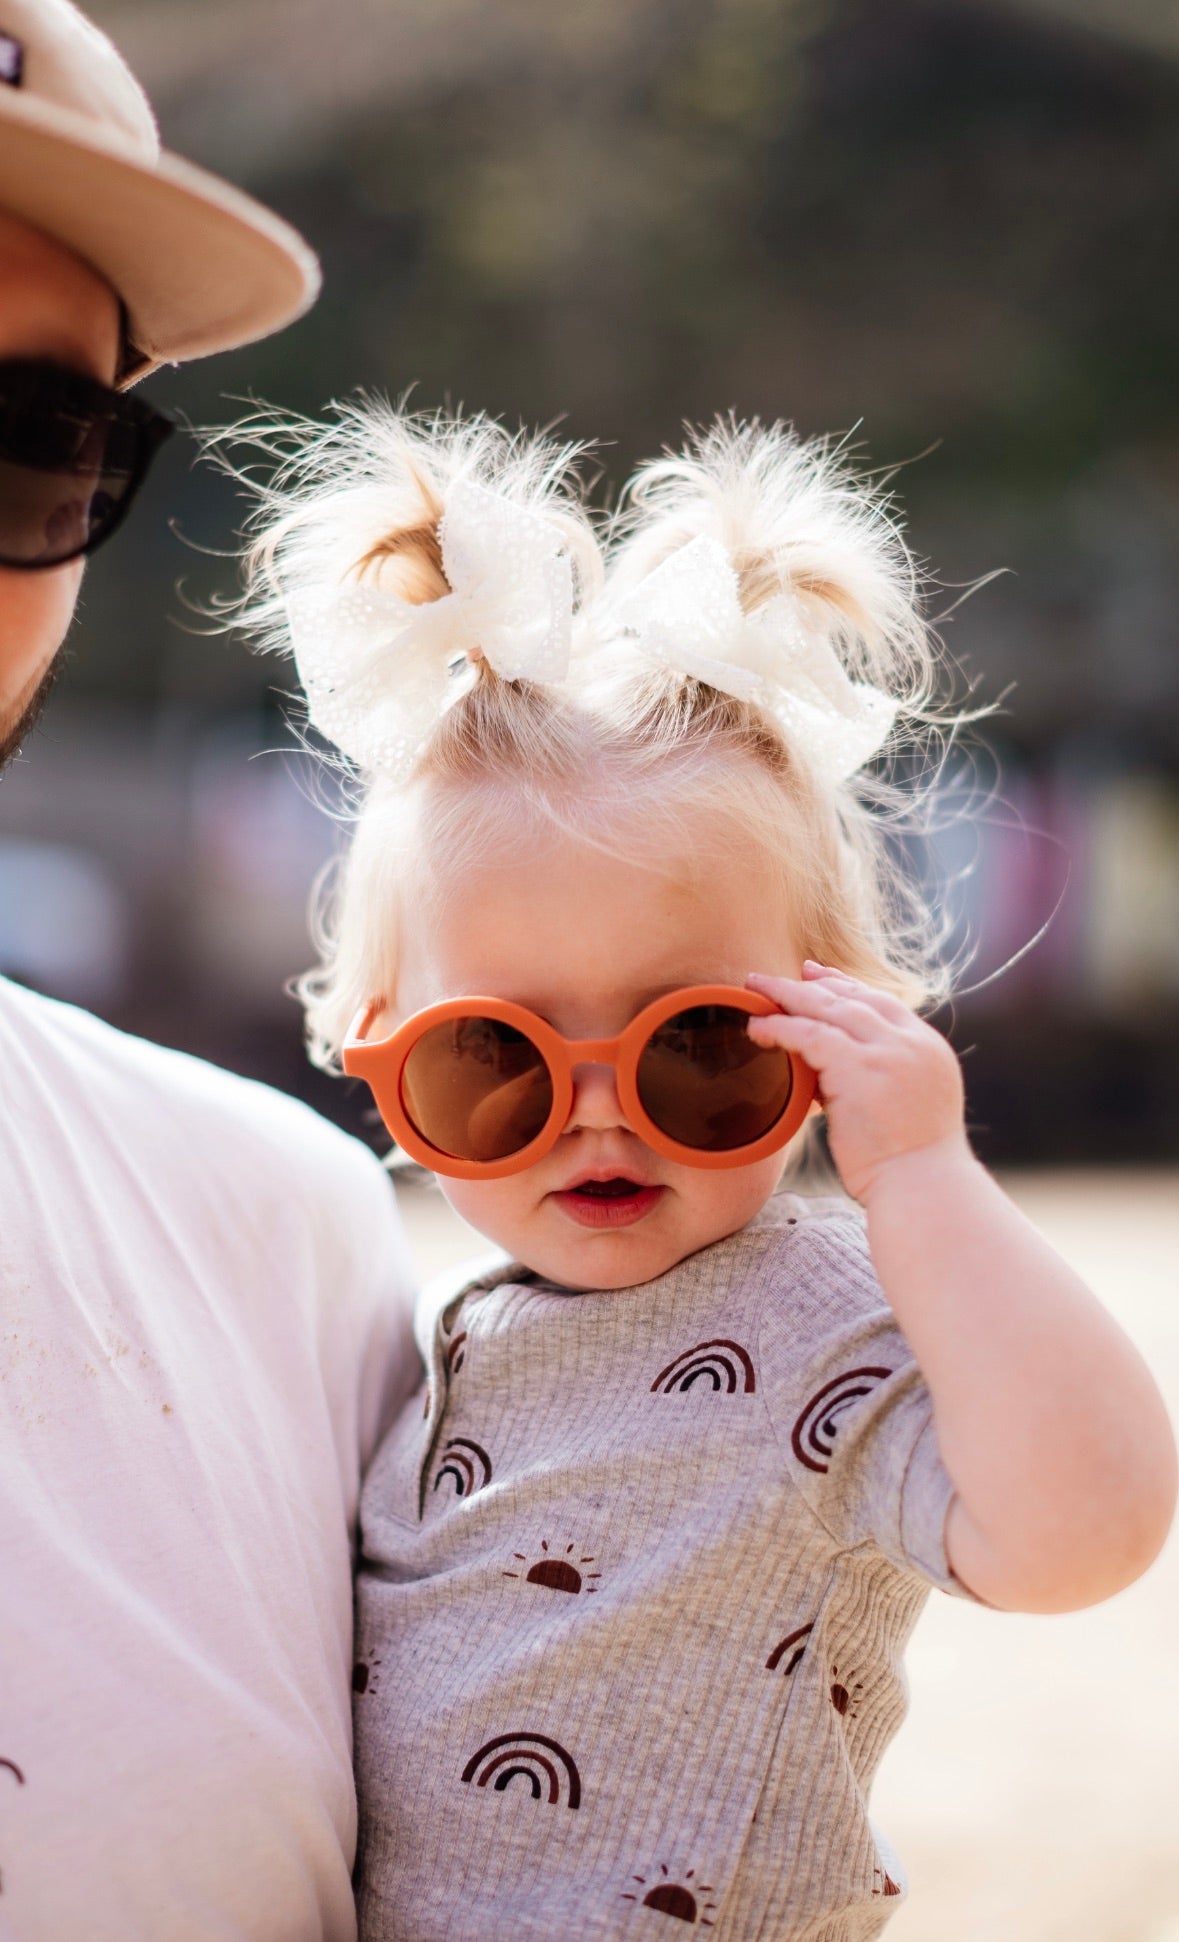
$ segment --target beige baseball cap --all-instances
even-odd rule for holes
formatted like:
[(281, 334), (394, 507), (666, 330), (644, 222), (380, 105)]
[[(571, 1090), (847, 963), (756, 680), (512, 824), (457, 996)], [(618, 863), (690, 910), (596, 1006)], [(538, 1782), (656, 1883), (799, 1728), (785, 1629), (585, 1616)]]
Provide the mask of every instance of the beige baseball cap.
[(256, 201), (192, 164), (163, 151), (149, 101), (113, 43), (68, 0), (0, 0), (0, 207), (62, 243), (104, 276), (127, 306), (131, 338), (142, 359), (124, 378), (131, 382), (161, 363), (191, 359), (254, 341), (295, 319), (312, 305), (321, 284), (317, 259), (295, 230)]

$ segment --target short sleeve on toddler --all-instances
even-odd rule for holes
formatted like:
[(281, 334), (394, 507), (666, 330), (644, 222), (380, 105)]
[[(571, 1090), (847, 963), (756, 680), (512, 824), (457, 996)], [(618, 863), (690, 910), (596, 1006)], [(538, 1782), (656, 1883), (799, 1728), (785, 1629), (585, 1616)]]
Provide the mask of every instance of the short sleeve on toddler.
[(945, 1521), (954, 1488), (938, 1451), (930, 1396), (913, 1354), (883, 1296), (872, 1265), (863, 1220), (851, 1206), (823, 1218), (793, 1217), (797, 1230), (789, 1248), (789, 1291), (770, 1290), (763, 1310), (759, 1344), (768, 1401), (787, 1471), (812, 1511), (841, 1547), (873, 1543), (890, 1561), (954, 1595), (972, 1596), (951, 1571), (945, 1548)]

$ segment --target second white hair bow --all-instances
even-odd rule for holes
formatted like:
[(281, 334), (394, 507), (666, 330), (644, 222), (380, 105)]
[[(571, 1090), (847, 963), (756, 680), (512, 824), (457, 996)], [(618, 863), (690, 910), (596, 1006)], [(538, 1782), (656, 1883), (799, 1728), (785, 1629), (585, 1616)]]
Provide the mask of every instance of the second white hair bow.
[(781, 593), (748, 616), (741, 607), (737, 577), (721, 544), (703, 535), (683, 545), (615, 603), (613, 618), (644, 654), (739, 699), (756, 702), (776, 716), (791, 741), (828, 783), (846, 780), (881, 750), (895, 722), (897, 706), (882, 690), (850, 680), (828, 638), (809, 626), (798, 599)]
[(555, 682), (565, 678), (571, 646), (574, 600), (572, 566), (557, 529), (537, 513), (467, 479), (450, 486), (438, 530), (443, 569), (450, 592), (420, 605), (388, 592), (353, 585), (296, 591), (286, 602), (294, 658), (312, 725), (364, 771), (405, 775), (446, 705), (455, 664), (485, 658), (502, 678)]

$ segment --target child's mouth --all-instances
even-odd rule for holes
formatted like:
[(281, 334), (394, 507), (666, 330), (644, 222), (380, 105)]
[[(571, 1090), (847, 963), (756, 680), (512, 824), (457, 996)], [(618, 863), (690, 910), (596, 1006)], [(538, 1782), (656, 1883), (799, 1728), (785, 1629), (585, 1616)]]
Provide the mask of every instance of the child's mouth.
[(614, 1176), (604, 1179), (583, 1180), (570, 1189), (556, 1193), (553, 1197), (564, 1213), (579, 1225), (597, 1228), (624, 1226), (639, 1220), (656, 1205), (663, 1191), (660, 1187), (645, 1186), (624, 1176)]

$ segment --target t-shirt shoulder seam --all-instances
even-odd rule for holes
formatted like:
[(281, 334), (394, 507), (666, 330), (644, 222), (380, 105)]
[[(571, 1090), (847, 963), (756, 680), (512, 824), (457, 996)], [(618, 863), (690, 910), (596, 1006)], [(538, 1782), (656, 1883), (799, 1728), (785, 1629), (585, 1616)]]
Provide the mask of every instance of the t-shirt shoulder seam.
[[(822, 1284), (819, 1291), (822, 1308), (831, 1316), (855, 1315), (858, 1320), (889, 1309), (875, 1273), (862, 1222), (853, 1210), (847, 1215), (833, 1211), (780, 1228), (751, 1230), (750, 1239), (763, 1236), (781, 1242), (777, 1248), (767, 1247), (761, 1255), (767, 1267), (779, 1262), (785, 1267), (794, 1255), (800, 1264), (804, 1258), (837, 1260), (847, 1271), (847, 1282), (831, 1289)], [(757, 1325), (760, 1331), (781, 1292), (772, 1282), (767, 1282), (759, 1305)], [(848, 1300), (848, 1282), (859, 1299)], [(870, 1297), (867, 1307), (862, 1297)]]

